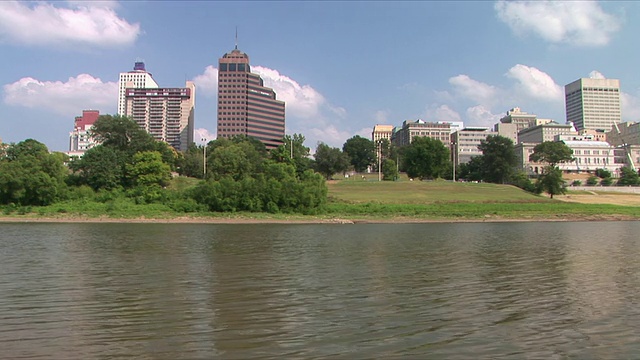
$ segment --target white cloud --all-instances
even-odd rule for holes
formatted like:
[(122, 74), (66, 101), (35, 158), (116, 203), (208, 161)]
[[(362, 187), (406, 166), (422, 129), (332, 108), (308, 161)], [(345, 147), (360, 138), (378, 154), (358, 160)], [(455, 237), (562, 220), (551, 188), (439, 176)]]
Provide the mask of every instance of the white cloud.
[(369, 127), (363, 128), (356, 132), (353, 136), (358, 135), (367, 139), (371, 139), (372, 137), (373, 126)]
[(471, 107), (466, 110), (467, 119), (469, 120), (468, 126), (491, 127), (500, 120), (500, 116), (495, 114), (491, 113), (490, 109), (480, 105)]
[(81, 74), (76, 77), (69, 78), (66, 82), (56, 81), (42, 81), (29, 77), (23, 78), (11, 84), (4, 85), (4, 102), (9, 105), (46, 109), (62, 115), (71, 116), (80, 114), (83, 109), (98, 109), (102, 112), (114, 110), (118, 92), (117, 82), (104, 82), (100, 79), (87, 74)]
[[(335, 125), (332, 124), (321, 128), (317, 127), (312, 128), (308, 130), (310, 136), (308, 140), (311, 140), (313, 145), (312, 148), (315, 149), (317, 142), (320, 141), (325, 143), (333, 147), (337, 147), (342, 148), (342, 146), (347, 139), (353, 136), (351, 132), (338, 129)], [(305, 132), (305, 136), (307, 136), (307, 132)]]
[(194, 130), (194, 142), (198, 145), (202, 145), (216, 139), (217, 135), (216, 131), (212, 132), (207, 129), (203, 128), (198, 128)]
[(621, 99), (622, 115), (623, 121), (634, 122), (640, 121), (640, 98), (624, 92), (620, 92)]
[(387, 110), (379, 110), (375, 112), (373, 116), (374, 119), (377, 124), (386, 124), (388, 121), (389, 115), (389, 111)]
[(594, 79), (606, 79), (606, 77), (601, 73), (598, 71), (594, 70), (589, 73), (589, 78)]
[(458, 122), (462, 121), (461, 117), (459, 113), (452, 109), (447, 105), (443, 105), (437, 106), (437, 104), (434, 104), (426, 108), (426, 113), (425, 120), (435, 122), (439, 121), (454, 122)]
[(195, 85), (196, 83), (197, 91), (209, 96), (213, 97), (217, 96), (218, 78), (218, 69), (210, 65), (205, 68), (204, 73), (193, 78)]
[[(276, 70), (271, 69), (259, 66), (252, 66), (252, 72), (259, 74), (264, 81), (265, 86), (272, 88), (276, 93), (279, 100), (285, 101), (287, 114), (297, 117), (308, 119), (317, 117), (320, 111), (320, 107), (325, 103), (325, 98), (317, 91), (309, 85), (301, 85), (293, 79), (281, 74)], [(339, 108), (331, 108), (333, 112), (341, 113)]]
[(457, 93), (478, 103), (483, 104), (492, 102), (496, 92), (496, 87), (475, 80), (466, 75), (462, 74), (449, 78), (449, 83), (453, 86)]
[(542, 100), (555, 101), (563, 101), (563, 89), (547, 74), (534, 67), (517, 64), (510, 69), (506, 74), (509, 77), (518, 81), (519, 82), (518, 87), (525, 95)]
[(104, 47), (113, 47), (133, 44), (141, 32), (139, 24), (132, 24), (117, 15), (114, 9), (116, 3), (111, 1), (100, 1), (95, 3), (91, 1), (81, 2), (75, 1), (69, 3), (73, 8), (61, 8), (48, 3), (38, 2), (30, 7), (28, 2), (12, 1), (0, 1), (0, 39), (20, 44), (50, 46), (86, 44)]
[(621, 20), (603, 10), (596, 1), (506, 1), (500, 0), (493, 5), (499, 19), (505, 23), (518, 35), (533, 33), (552, 43), (567, 43), (580, 46), (598, 46), (605, 45), (609, 42), (612, 35), (619, 30)]

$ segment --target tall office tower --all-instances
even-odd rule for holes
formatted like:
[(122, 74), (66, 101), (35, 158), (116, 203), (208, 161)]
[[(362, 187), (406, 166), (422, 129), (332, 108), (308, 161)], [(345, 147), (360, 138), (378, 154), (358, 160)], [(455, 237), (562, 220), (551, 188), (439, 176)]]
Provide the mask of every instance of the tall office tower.
[(590, 129), (605, 131), (611, 130), (613, 123), (621, 123), (620, 85), (618, 79), (602, 79), (582, 78), (565, 86), (565, 95), (566, 117), (567, 122), (573, 122), (577, 130)]
[(125, 93), (125, 106), (123, 115), (130, 117), (143, 129), (153, 136), (156, 140), (165, 142), (180, 151), (186, 151), (188, 147), (193, 141), (195, 98), (195, 84), (191, 81), (186, 81), (186, 88), (126, 88)]
[(71, 156), (81, 156), (89, 149), (96, 145), (96, 143), (90, 136), (89, 131), (100, 115), (98, 110), (83, 110), (83, 115), (75, 117), (74, 128), (70, 134), (69, 151), (66, 153)]
[(144, 62), (135, 62), (133, 71), (122, 73), (120, 72), (118, 86), (119, 90), (118, 109), (118, 115), (125, 115), (125, 91), (129, 88), (157, 88), (159, 87), (155, 80), (153, 79), (152, 74), (146, 71)]
[(263, 81), (259, 75), (251, 72), (248, 55), (238, 50), (236, 44), (236, 48), (219, 59), (218, 74), (218, 101), (217, 124), (217, 136), (221, 138), (228, 138), (240, 135), (253, 137), (261, 141), (268, 149), (272, 149), (282, 144), (285, 130), (285, 102), (276, 99), (276, 94), (273, 89), (264, 86)]

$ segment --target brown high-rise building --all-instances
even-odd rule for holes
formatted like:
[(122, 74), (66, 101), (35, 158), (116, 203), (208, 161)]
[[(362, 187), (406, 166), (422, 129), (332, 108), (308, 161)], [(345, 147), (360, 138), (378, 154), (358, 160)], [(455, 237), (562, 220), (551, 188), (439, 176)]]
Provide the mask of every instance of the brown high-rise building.
[(263, 81), (258, 74), (251, 73), (248, 55), (239, 50), (236, 48), (219, 59), (218, 90), (217, 137), (222, 138), (229, 138), (239, 135), (244, 135), (259, 139), (269, 150), (282, 144), (285, 130), (285, 102), (276, 99), (276, 94), (273, 89), (264, 86)]

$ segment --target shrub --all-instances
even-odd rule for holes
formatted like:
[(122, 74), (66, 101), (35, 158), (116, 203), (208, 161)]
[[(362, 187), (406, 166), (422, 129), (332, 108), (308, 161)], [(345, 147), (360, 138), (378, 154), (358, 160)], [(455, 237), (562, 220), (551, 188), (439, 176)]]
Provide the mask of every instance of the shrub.
[(606, 177), (601, 180), (600, 183), (603, 186), (611, 186), (613, 183), (613, 181), (611, 177)]
[(589, 186), (594, 186), (598, 184), (599, 178), (596, 176), (591, 176), (587, 179), (586, 184)]
[(583, 183), (579, 180), (574, 180), (571, 184), (571, 186), (581, 186), (582, 184)]

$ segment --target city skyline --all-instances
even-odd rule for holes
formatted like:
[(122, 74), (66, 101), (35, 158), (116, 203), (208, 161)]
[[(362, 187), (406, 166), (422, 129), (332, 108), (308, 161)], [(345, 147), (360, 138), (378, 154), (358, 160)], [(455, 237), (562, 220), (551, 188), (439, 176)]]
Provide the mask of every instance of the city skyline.
[(631, 46), (640, 26), (637, 20), (640, 8), (636, 2), (474, 2), (460, 3), (434, 2), (301, 2), (297, 3), (223, 2), (6, 2), (0, 2), (1, 97), (0, 106), (0, 137), (8, 143), (33, 138), (46, 144), (51, 150), (66, 151), (75, 116), (88, 108), (99, 110), (101, 114), (116, 114), (118, 102), (118, 75), (142, 59), (158, 84), (175, 86), (191, 79), (196, 83), (195, 140), (216, 138), (218, 57), (233, 48), (236, 25), (238, 30), (238, 47), (252, 56), (252, 68), (286, 105), (286, 134), (302, 133), (313, 150), (319, 140), (338, 147), (355, 134), (369, 138), (374, 124), (400, 125), (404, 120), (464, 121), (465, 125), (491, 127), (510, 109), (518, 107), (524, 111), (565, 123), (564, 86), (582, 77), (603, 77), (621, 80), (622, 121), (640, 121), (640, 78), (635, 60), (640, 51)]

